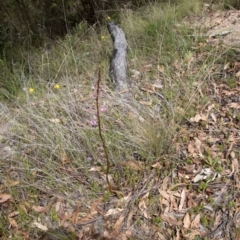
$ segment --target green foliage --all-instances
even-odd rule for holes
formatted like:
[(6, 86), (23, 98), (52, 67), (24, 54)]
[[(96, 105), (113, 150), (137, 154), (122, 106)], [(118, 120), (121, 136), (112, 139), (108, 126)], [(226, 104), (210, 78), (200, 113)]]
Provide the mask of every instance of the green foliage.
[(155, 225), (159, 225), (160, 226), (162, 222), (163, 221), (161, 217), (155, 217), (153, 218), (153, 222)]
[(223, 5), (225, 9), (234, 9), (232, 8), (236, 9), (240, 9), (240, 1), (238, 0), (223, 0)]
[(109, 14), (113, 19), (118, 18), (120, 7), (124, 5), (125, 1), (111, 1), (107, 2), (100, 0), (88, 0), (90, 1), (79, 0), (81, 1), (73, 0), (64, 1), (60, 0), (34, 0), (36, 1), (28, 0), (2, 0), (0, 7), (0, 13), (1, 17), (0, 22), (0, 53), (7, 48), (15, 47), (17, 43), (26, 48), (30, 46), (41, 46), (46, 43), (46, 38), (56, 39), (60, 36), (63, 37), (81, 22), (86, 21), (92, 24), (104, 20)]
[(66, 229), (62, 228), (58, 228), (54, 229), (50, 229), (44, 233), (42, 233), (42, 239), (49, 239), (66, 240), (77, 240), (78, 238), (76, 234), (77, 233), (75, 233), (71, 231), (67, 231)]
[(18, 76), (16, 70), (11, 67), (10, 67), (6, 60), (2, 59), (2, 61), (0, 58), (0, 70), (1, 68), (0, 75), (0, 101), (3, 100), (13, 100), (17, 95), (20, 90), (22, 85), (21, 82), (22, 84), (21, 78), (24, 76), (21, 76), (21, 71)]
[[(14, 47), (18, 44), (27, 48), (31, 45), (37, 46), (41, 46), (46, 43), (46, 38), (56, 39), (60, 36), (64, 36), (68, 33), (81, 22), (85, 20), (89, 23), (104, 22), (109, 15), (114, 21), (119, 21), (121, 17), (121, 8), (136, 8), (147, 4), (153, 2), (170, 3), (166, 0), (156, 1), (143, 0), (139, 1), (131, 0), (119, 1), (115, 0), (111, 1), (93, 0), (86, 1), (82, 0), (79, 1), (75, 0), (64, 1), (60, 0), (38, 0), (34, 1), (28, 0), (1, 0), (0, 13), (1, 17), (0, 22), (0, 54), (4, 49), (8, 49)], [(186, 10), (195, 12), (197, 3), (193, 4), (190, 0), (186, 9), (178, 12), (179, 15), (186, 14)], [(173, 4), (180, 4), (185, 1), (173, 0), (175, 1), (169, 1)]]
[(208, 219), (207, 218), (205, 215), (202, 215), (201, 218), (201, 222), (204, 227), (207, 227), (209, 223)]
[(204, 181), (201, 181), (198, 187), (199, 191), (205, 191), (207, 188), (208, 187), (208, 183)]
[[(129, 44), (133, 52), (130, 52), (130, 57), (135, 57), (140, 52), (145, 55), (151, 55), (151, 61), (158, 60), (153, 58), (161, 56), (160, 63), (164, 64), (168, 64), (178, 57), (184, 56), (188, 50), (193, 41), (189, 33), (193, 31), (180, 23), (184, 17), (190, 14), (200, 12), (201, 10), (201, 5), (199, 1), (181, 0), (183, 1), (176, 1), (161, 3), (156, 2), (150, 6), (139, 9), (138, 14), (134, 14), (134, 20), (130, 12), (126, 17), (121, 19), (126, 26), (125, 29), (127, 36), (129, 36)], [(129, 23), (135, 20), (134, 29), (132, 24)]]
[(7, 232), (8, 231), (6, 227), (8, 225), (7, 220), (4, 213), (2, 212), (0, 212), (0, 238), (4, 238), (8, 235)]
[[(197, 109), (205, 99), (199, 95), (197, 87), (200, 82), (202, 87), (211, 71), (214, 62), (221, 57), (217, 50), (207, 49), (199, 50), (201, 40), (188, 37), (193, 30), (180, 23), (187, 14), (198, 11), (199, 2), (187, 0), (177, 2), (181, 4), (174, 8), (166, 1), (162, 4), (156, 3), (152, 6), (141, 8), (135, 13), (127, 10), (117, 17), (128, 38), (129, 46), (129, 68), (138, 70), (143, 75), (138, 79), (131, 79), (139, 98), (130, 102), (120, 101), (109, 89), (108, 74), (109, 56), (111, 52), (111, 39), (105, 27), (90, 27), (85, 21), (78, 25), (71, 34), (42, 48), (29, 47), (27, 51), (18, 51), (17, 60), (11, 66), (6, 59), (0, 62), (2, 68), (0, 86), (3, 98), (16, 100), (16, 113), (9, 112), (9, 118), (14, 117), (15, 125), (11, 132), (15, 149), (22, 154), (3, 163), (14, 169), (19, 169), (22, 181), (11, 195), (14, 200), (20, 191), (31, 204), (38, 202), (42, 194), (45, 200), (48, 194), (64, 196), (74, 204), (81, 197), (82, 206), (80, 214), (84, 213), (84, 207), (89, 209), (90, 201), (101, 196), (106, 207), (113, 200), (112, 195), (106, 191), (106, 182), (105, 178), (106, 163), (96, 124), (90, 124), (91, 119), (97, 120), (95, 102), (97, 68), (101, 65), (102, 75), (101, 92), (99, 96), (100, 106), (106, 106), (106, 111), (101, 112), (102, 130), (110, 158), (110, 174), (116, 186), (118, 197), (122, 194), (121, 198), (129, 191), (137, 197), (136, 206), (141, 202), (142, 195), (135, 195), (143, 187), (152, 189), (147, 206), (153, 207), (151, 196), (156, 190), (151, 181), (145, 180), (153, 176), (156, 181), (166, 178), (173, 184), (177, 184), (170, 190), (179, 192), (183, 185), (178, 185), (181, 179), (177, 177), (171, 178), (177, 166), (182, 166), (182, 154), (179, 150), (186, 147), (190, 139), (187, 133), (180, 145), (176, 137), (176, 128), (181, 135), (187, 130), (186, 125), (182, 128), (181, 119), (196, 115)], [(51, 239), (75, 239), (75, 235), (60, 229), (50, 229), (45, 235)], [(165, 85), (159, 90), (163, 97), (157, 97), (152, 93), (141, 91), (141, 84), (153, 85), (160, 80)], [(201, 190), (202, 195), (208, 186), (208, 179), (199, 183), (198, 188), (187, 178), (182, 178), (189, 190), (195, 194)], [(211, 166), (215, 171), (221, 171), (222, 167), (218, 159), (206, 155), (206, 164)], [(43, 213), (40, 217), (48, 214), (48, 219), (56, 224), (61, 220), (54, 206), (48, 213)], [(153, 214), (152, 222), (161, 229), (162, 221), (159, 210)], [(205, 200), (190, 209), (190, 213), (203, 213)], [(25, 216), (24, 212), (20, 212), (18, 219), (27, 225), (32, 220)], [(182, 153), (187, 164), (195, 164), (195, 159)], [(142, 225), (146, 219), (139, 217), (133, 225)], [(5, 223), (0, 217), (0, 239), (5, 233), (1, 228)], [(212, 220), (204, 217), (201, 220), (203, 225), (211, 224)], [(145, 65), (152, 65), (149, 71), (142, 70)], [(52, 8), (58, 8), (59, 1), (54, 1)], [(160, 169), (153, 167), (154, 162), (160, 163)], [(162, 65), (163, 72), (158, 71), (158, 65)], [(201, 53), (207, 52), (207, 56), (196, 56)], [(229, 202), (229, 207), (234, 207), (234, 203)], [(48, 192), (37, 191), (46, 188)], [(178, 153), (172, 151), (176, 146)], [(189, 64), (192, 58), (196, 58), (193, 62)], [(18, 80), (19, 85), (13, 84)], [(233, 86), (232, 80), (228, 84)], [(140, 158), (136, 158), (135, 151)]]
[(27, 43), (35, 46), (41, 44), (43, 40), (47, 35), (49, 37), (62, 36), (67, 33), (70, 29), (82, 20), (81, 16), (82, 8), (78, 1), (45, 0), (43, 1), (20, 0), (14, 1), (5, 0), (1, 2), (0, 12), (2, 17), (0, 23), (4, 28), (2, 26), (1, 34), (2, 38), (7, 38), (6, 40), (13, 43), (20, 42), (22, 43), (27, 42)]

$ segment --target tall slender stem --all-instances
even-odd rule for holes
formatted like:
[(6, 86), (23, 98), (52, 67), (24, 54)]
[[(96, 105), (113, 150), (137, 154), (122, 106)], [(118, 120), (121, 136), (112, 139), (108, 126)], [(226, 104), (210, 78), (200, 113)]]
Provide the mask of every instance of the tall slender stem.
[(107, 148), (104, 137), (103, 138), (102, 130), (99, 106), (99, 100), (100, 90), (101, 74), (101, 70), (99, 66), (98, 73), (97, 87), (96, 102), (97, 115), (98, 127), (99, 135), (101, 140), (105, 155), (106, 159), (106, 179), (108, 186), (109, 192), (113, 193), (112, 192), (112, 191), (109, 179), (109, 174), (110, 162)]

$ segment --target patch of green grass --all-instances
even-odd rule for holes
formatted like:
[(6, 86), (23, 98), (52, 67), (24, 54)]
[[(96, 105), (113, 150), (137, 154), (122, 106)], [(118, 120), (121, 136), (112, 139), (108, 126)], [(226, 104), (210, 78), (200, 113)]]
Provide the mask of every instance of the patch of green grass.
[(49, 216), (50, 215), (52, 220), (56, 222), (60, 221), (59, 220), (59, 217), (55, 209), (53, 208), (51, 208), (50, 212)]
[(228, 202), (227, 207), (231, 209), (234, 208), (236, 208), (236, 204), (234, 200), (232, 200)]
[[(25, 90), (18, 87), (18, 96), (15, 100), (17, 107), (17, 114), (13, 113), (12, 117), (16, 119), (16, 126), (12, 129), (14, 146), (20, 151), (18, 158), (11, 160), (11, 165), (21, 170), (21, 186), (11, 192), (16, 198), (22, 190), (28, 197), (27, 201), (37, 202), (40, 189), (45, 187), (48, 193), (66, 196), (75, 196), (76, 192), (84, 196), (82, 200), (86, 202), (102, 195), (105, 202), (111, 201), (109, 193), (105, 193), (106, 185), (104, 178), (106, 167), (106, 160), (97, 129), (96, 108), (96, 79), (98, 66), (100, 66), (102, 75), (100, 105), (106, 108), (101, 114), (103, 133), (111, 163), (110, 174), (117, 186), (132, 189), (151, 173), (151, 163), (157, 159), (162, 162), (163, 168), (155, 172), (158, 178), (166, 178), (176, 167), (178, 158), (170, 155), (175, 152), (174, 136), (181, 123), (186, 122), (191, 117), (195, 115), (208, 100), (204, 92), (208, 85), (209, 76), (212, 68), (215, 63), (221, 64), (226, 62), (231, 54), (222, 60), (219, 51), (208, 45), (202, 47), (203, 39), (190, 37), (194, 29), (183, 24), (183, 18), (189, 14), (200, 13), (201, 1), (182, 0), (179, 5), (163, 4), (156, 3), (140, 9), (136, 12), (126, 11), (120, 17), (121, 26), (126, 33), (129, 45), (128, 61), (130, 70), (134, 69), (140, 71), (142, 77), (137, 80), (130, 78), (131, 82), (138, 93), (138, 98), (129, 103), (117, 98), (112, 92), (112, 87), (108, 75), (109, 57), (112, 51), (112, 44), (111, 39), (105, 27), (96, 28), (92, 27), (88, 28), (85, 23), (80, 24), (73, 33), (43, 49), (29, 52), (28, 66), (31, 70), (26, 78), (22, 71), (22, 81)], [(136, 152), (144, 161), (144, 174), (140, 171), (121, 166), (121, 162), (130, 160)], [(150, 86), (156, 82), (160, 82), (164, 88), (158, 91), (163, 95), (163, 99), (148, 92), (140, 92), (140, 87), (145, 84)], [(221, 166), (209, 157), (207, 164), (211, 166), (217, 171), (221, 171)], [(59, 218), (53, 208), (49, 213), (52, 221), (57, 222)], [(208, 185), (204, 181), (199, 184), (198, 191), (205, 191)], [(152, 100), (153, 104), (145, 105), (138, 102), (143, 99)], [(152, 219), (155, 225), (160, 225), (162, 220), (159, 216)], [(204, 208), (201, 204), (191, 210), (198, 213)], [(18, 218), (25, 222), (29, 221), (22, 212)], [(150, 71), (144, 70), (144, 66), (151, 64)], [(160, 73), (158, 69), (159, 64), (165, 69)], [(187, 157), (186, 164), (192, 164), (192, 160)], [(143, 219), (138, 219), (135, 223), (141, 225)], [(190, 140), (186, 137), (183, 141), (185, 144)], [(194, 187), (190, 183), (189, 190)], [(57, 83), (60, 88), (55, 88)], [(34, 91), (28, 91), (31, 87)], [(175, 178), (176, 184), (179, 179)]]
[[(130, 57), (139, 59), (138, 55), (141, 56), (141, 61), (144, 61), (144, 58), (151, 56), (151, 62), (156, 61), (163, 64), (169, 64), (177, 58), (183, 56), (185, 52), (189, 50), (189, 45), (193, 41), (189, 35), (189, 29), (183, 25), (178, 24), (183, 18), (189, 14), (189, 9), (196, 13), (200, 10), (198, 2), (186, 1), (182, 1), (176, 8), (169, 4), (155, 4), (144, 9), (137, 14), (128, 14), (123, 20), (123, 25), (125, 25), (125, 30), (128, 37), (129, 35)], [(132, 24), (134, 20), (135, 24)]]
[(204, 206), (203, 204), (199, 204), (198, 206), (192, 207), (190, 210), (190, 214), (192, 212), (197, 214), (201, 212), (203, 210)]
[(201, 181), (198, 187), (199, 191), (205, 191), (207, 188), (208, 187), (208, 183), (204, 181)]
[(61, 227), (59, 228), (49, 229), (48, 231), (44, 232), (41, 233), (42, 239), (50, 239), (67, 240), (73, 240), (77, 239), (76, 233), (72, 232), (73, 231), (68, 231), (65, 229)]
[(224, 9), (238, 9), (239, 11), (240, 7), (240, 3), (239, 0), (222, 0), (222, 4)]
[(161, 226), (162, 220), (162, 218), (158, 217), (154, 217), (153, 220), (153, 224), (160, 226)]
[(201, 222), (204, 227), (207, 227), (209, 223), (207, 217), (204, 215), (202, 215), (201, 218)]
[(187, 164), (192, 164), (192, 159), (187, 158), (186, 161)]
[(0, 77), (0, 99), (1, 101), (5, 100), (12, 101), (18, 94), (21, 89), (22, 85), (22, 79), (24, 76), (24, 75), (20, 66), (19, 69), (14, 69), (14, 66), (9, 66), (9, 63), (5, 62), (7, 61), (3, 59), (0, 59), (0, 70), (1, 68)]
[(17, 216), (16, 221), (20, 223), (21, 228), (26, 229), (30, 228), (29, 227), (29, 223), (30, 225), (32, 221), (32, 217), (29, 216), (29, 214), (19, 207), (18, 210), (19, 214)]
[(7, 221), (6, 217), (2, 211), (0, 214), (0, 237), (2, 238), (6, 238), (8, 230), (6, 226), (7, 226)]
[(226, 82), (227, 86), (231, 89), (236, 88), (237, 87), (237, 83), (235, 78), (231, 77), (228, 78), (223, 81)]

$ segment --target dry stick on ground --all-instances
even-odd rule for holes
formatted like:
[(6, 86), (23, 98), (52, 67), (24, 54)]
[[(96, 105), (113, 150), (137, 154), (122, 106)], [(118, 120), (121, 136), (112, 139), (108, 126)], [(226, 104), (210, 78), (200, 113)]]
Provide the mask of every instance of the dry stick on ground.
[(109, 174), (110, 162), (107, 147), (104, 138), (102, 134), (101, 120), (100, 116), (99, 103), (99, 93), (100, 89), (101, 75), (100, 67), (99, 66), (98, 75), (97, 87), (96, 102), (97, 116), (98, 124), (98, 128), (99, 134), (102, 144), (105, 154), (107, 167), (106, 168), (106, 179), (108, 186), (109, 192), (112, 193), (112, 190), (109, 179)]

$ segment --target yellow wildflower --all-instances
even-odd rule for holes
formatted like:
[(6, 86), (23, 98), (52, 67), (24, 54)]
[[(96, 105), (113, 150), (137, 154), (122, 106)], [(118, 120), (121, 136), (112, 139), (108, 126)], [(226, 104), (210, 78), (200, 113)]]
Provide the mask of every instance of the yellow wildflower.
[(59, 89), (60, 88), (59, 84), (55, 84), (54, 87), (54, 89)]
[(106, 38), (105, 37), (103, 34), (101, 37), (102, 40)]
[(33, 93), (34, 91), (34, 89), (33, 88), (29, 88), (29, 93)]

